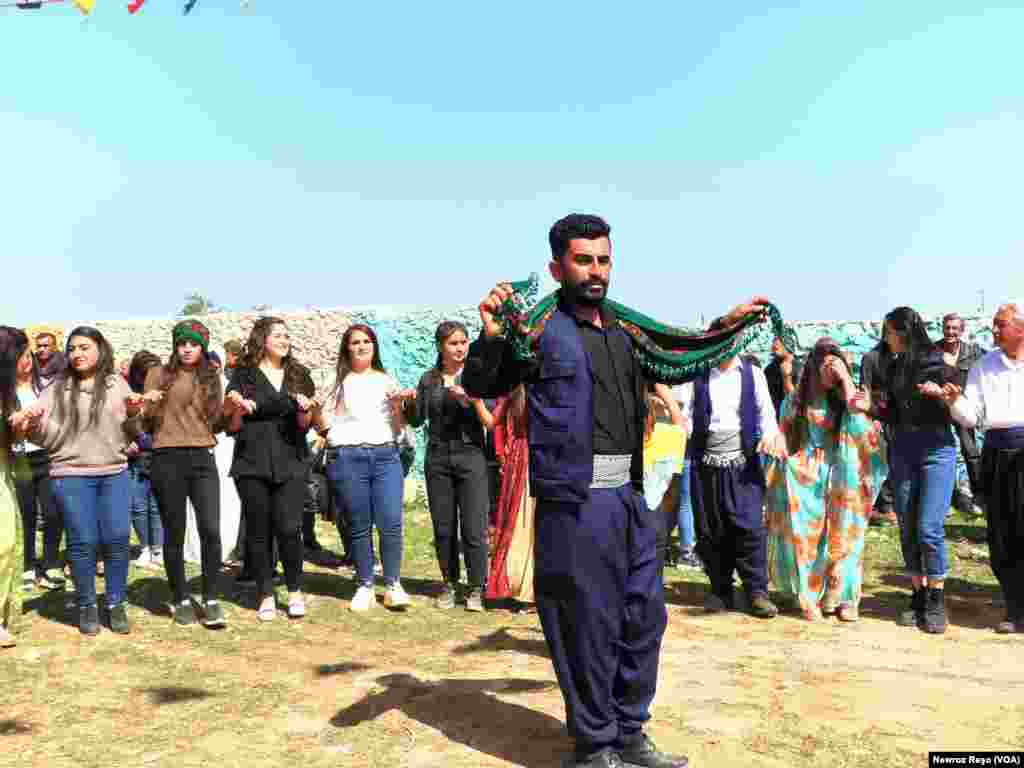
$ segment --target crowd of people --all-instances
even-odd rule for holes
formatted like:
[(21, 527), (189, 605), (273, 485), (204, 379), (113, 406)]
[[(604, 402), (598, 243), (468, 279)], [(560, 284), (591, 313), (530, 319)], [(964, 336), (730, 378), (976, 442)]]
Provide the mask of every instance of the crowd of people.
[[(500, 283), (479, 303), (483, 330), (477, 340), (458, 322), (443, 322), (436, 329), (437, 360), (413, 388), (403, 388), (384, 367), (373, 327), (353, 324), (340, 339), (335, 377), (319, 393), (279, 317), (260, 317), (246, 341), (229, 341), (222, 361), (201, 321), (187, 318), (174, 326), (167, 360), (143, 349), (118, 366), (109, 341), (92, 326), (71, 329), (62, 353), (54, 335), (0, 326), (0, 645), (11, 647), (24, 588), (68, 589), (82, 634), (131, 631), (126, 597), (132, 526), (140, 548), (134, 565), (165, 570), (176, 625), (225, 626), (217, 579), (226, 560), (242, 560), (239, 580), (254, 583), (256, 618), (271, 622), (280, 615), (273, 580), (280, 561), (290, 619), (304, 617), (303, 563), (316, 544), (309, 493), (310, 472), (320, 465), (355, 578), (352, 612), (377, 607), (376, 574), (383, 578), (383, 606), (404, 611), (411, 603), (402, 585), (403, 485), (418, 427), (426, 443), (424, 475), (440, 580), (436, 608), (481, 611), (498, 599), (539, 614), (564, 699), (578, 766), (681, 766), (686, 759), (664, 754), (643, 734), (666, 623), (661, 570), (669, 563), (704, 570), (711, 584), (704, 606), (710, 614), (735, 609), (771, 620), (780, 600), (808, 620), (858, 620), (867, 525), (895, 521), (913, 594), (895, 621), (936, 635), (946, 631), (944, 522), (951, 505), (987, 516), (991, 561), (1007, 605), (998, 633), (1024, 632), (1024, 304), (1006, 303), (994, 316), (992, 352), (963, 339), (963, 320), (953, 313), (944, 318), (942, 341), (932, 341), (918, 312), (902, 306), (886, 314), (880, 343), (864, 358), (855, 384), (850, 354), (824, 337), (800, 360), (776, 338), (766, 367), (739, 350), (672, 387), (646, 377), (620, 324), (604, 302), (611, 268), (610, 228), (600, 218), (573, 214), (552, 226), (550, 274), (562, 285), (557, 306), (534, 335), (535, 357), (519, 355), (501, 316), (512, 287)], [(747, 318), (764, 314), (768, 300), (757, 296), (715, 320), (706, 332), (729, 335)], [(201, 562), (201, 596), (192, 596), (184, 565), (190, 552)], [(98, 567), (106, 579), (102, 617), (95, 586)], [(966, 488), (956, 484), (958, 453), (966, 469)], [(37, 526), (42, 520), (42, 552), (37, 558)], [(679, 548), (668, 544), (678, 526)]]

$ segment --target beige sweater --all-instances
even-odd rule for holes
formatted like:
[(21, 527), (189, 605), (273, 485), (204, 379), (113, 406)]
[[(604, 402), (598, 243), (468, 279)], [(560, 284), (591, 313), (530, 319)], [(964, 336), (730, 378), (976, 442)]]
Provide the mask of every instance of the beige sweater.
[[(197, 388), (195, 374), (180, 370), (157, 411), (152, 430), (153, 449), (192, 447), (210, 448), (217, 444), (215, 434), (223, 431), (224, 427), (222, 418), (211, 427), (206, 414), (206, 403)], [(150, 369), (146, 377), (144, 388), (146, 393), (160, 388), (162, 377), (162, 368), (155, 367)], [(218, 395), (223, 398), (223, 392), (219, 390)], [(218, 389), (222, 388), (218, 379)]]
[(78, 407), (79, 427), (77, 434), (72, 434), (55, 420), (55, 397), (70, 397), (70, 382), (58, 381), (44, 390), (39, 399), (39, 404), (46, 409), (46, 414), (38, 429), (29, 438), (48, 451), (51, 463), (50, 472), (51, 477), (76, 476), (100, 476), (114, 474), (127, 468), (126, 446), (138, 431), (137, 421), (127, 417), (125, 400), (132, 391), (120, 376), (107, 377), (105, 384), (107, 389), (105, 402), (95, 425), (89, 425), (89, 413), (93, 397), (93, 386), (96, 382), (88, 382), (81, 387), (74, 407)]

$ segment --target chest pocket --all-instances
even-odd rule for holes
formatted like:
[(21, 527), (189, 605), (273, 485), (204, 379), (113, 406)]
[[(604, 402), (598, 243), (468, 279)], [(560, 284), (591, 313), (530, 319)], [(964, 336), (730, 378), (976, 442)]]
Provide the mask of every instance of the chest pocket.
[(538, 374), (538, 382), (548, 404), (552, 406), (568, 406), (574, 404), (576, 399), (576, 387), (577, 361), (561, 359), (542, 360)]

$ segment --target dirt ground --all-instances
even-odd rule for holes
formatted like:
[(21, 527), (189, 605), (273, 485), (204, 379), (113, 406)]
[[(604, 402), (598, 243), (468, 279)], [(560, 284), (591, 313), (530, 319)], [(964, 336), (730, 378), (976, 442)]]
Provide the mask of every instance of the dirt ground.
[[(427, 546), (420, 542), (404, 580), (415, 606), (401, 614), (380, 607), (363, 616), (346, 611), (352, 579), (313, 567), (307, 579), (309, 614), (304, 622), (256, 623), (252, 598), (238, 591), (228, 607), (229, 629), (219, 632), (173, 626), (166, 611), (162, 574), (132, 572), (133, 633), (125, 639), (105, 631), (96, 639), (83, 639), (63, 611), (63, 597), (55, 593), (31, 596), (19, 647), (0, 654), (0, 766), (272, 766), (520, 766), (527, 768), (557, 767), (571, 746), (562, 726), (563, 707), (536, 617), (503, 610), (438, 612), (430, 602), (436, 590)], [(658, 692), (649, 731), (661, 748), (688, 754), (694, 766), (925, 766), (929, 749), (1020, 749), (1024, 743), (1024, 635), (997, 636), (991, 628), (1001, 616), (991, 584), (950, 579), (951, 628), (940, 638), (896, 626), (893, 619), (906, 600), (906, 582), (890, 568), (873, 569), (857, 625), (811, 624), (789, 614), (767, 622), (740, 614), (708, 615), (699, 608), (706, 589), (702, 576), (673, 571), (668, 576), (669, 625), (663, 644)], [(877, 546), (891, 546), (891, 534)]]

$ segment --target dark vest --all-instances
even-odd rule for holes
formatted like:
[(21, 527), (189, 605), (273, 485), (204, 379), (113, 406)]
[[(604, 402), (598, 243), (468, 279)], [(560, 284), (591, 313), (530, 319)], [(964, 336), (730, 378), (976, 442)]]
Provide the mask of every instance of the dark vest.
[[(741, 441), (742, 450), (749, 463), (759, 463), (756, 456), (757, 434), (759, 424), (752, 363), (746, 359), (741, 359), (741, 374), (742, 378), (740, 407)], [(689, 451), (693, 460), (700, 462), (706, 449), (712, 412), (712, 404), (709, 392), (710, 372), (706, 372), (694, 379), (693, 408), (693, 429), (689, 444)]]
[[(536, 378), (527, 386), (527, 394), (530, 494), (538, 499), (579, 504), (588, 501), (593, 477), (593, 376), (589, 358), (584, 348), (574, 319), (557, 308), (546, 323), (540, 338), (538, 351), (539, 367)], [(642, 487), (642, 429), (637, 429), (640, 439), (633, 454), (631, 480), (634, 487)], [(624, 330), (616, 329), (627, 340)], [(639, 418), (643, 418), (644, 412), (641, 408)], [(640, 397), (637, 390), (632, 396)]]

